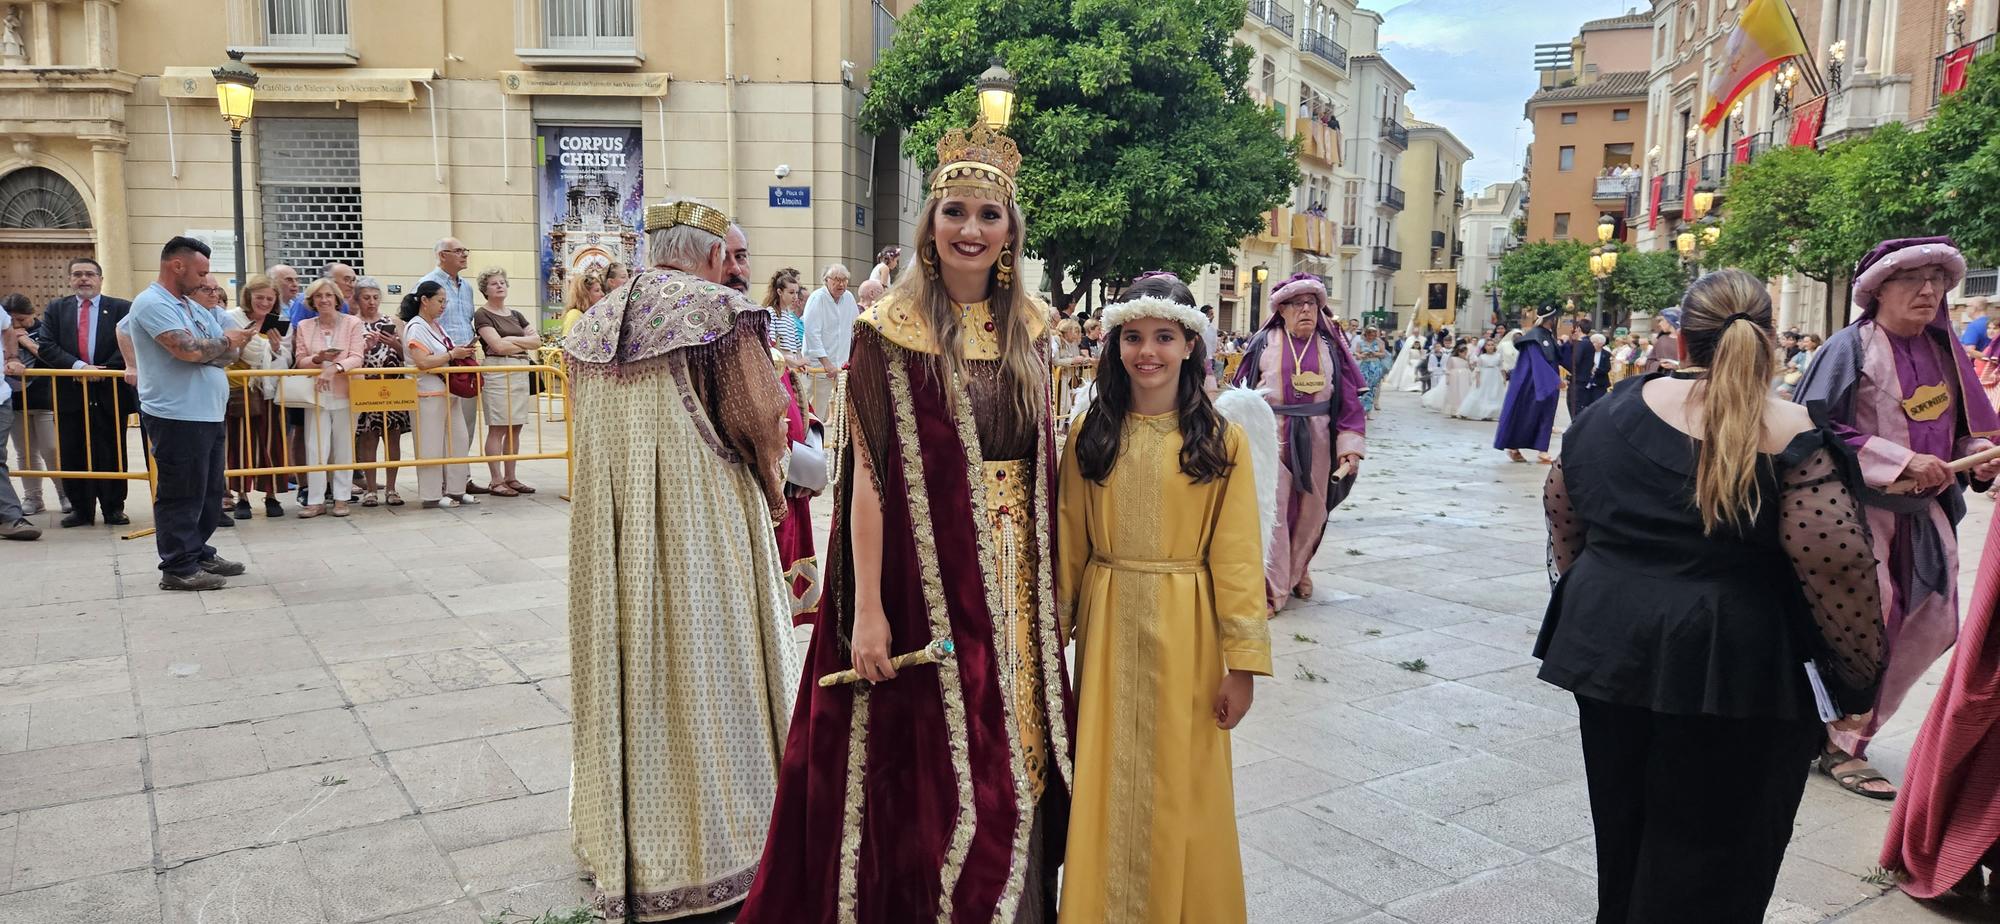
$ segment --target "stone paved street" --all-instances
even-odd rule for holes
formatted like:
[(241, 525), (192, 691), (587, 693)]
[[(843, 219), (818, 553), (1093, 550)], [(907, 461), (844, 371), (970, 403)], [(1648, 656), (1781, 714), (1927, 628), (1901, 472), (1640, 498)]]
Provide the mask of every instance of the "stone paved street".
[[(151, 540), (121, 541), (105, 529), (55, 530), (39, 544), (0, 544), (0, 921), (476, 924), (483, 914), (573, 908), (583, 896), (567, 834), (569, 667), (565, 616), (566, 524), (559, 464), (522, 466), (542, 494), (449, 511), (358, 509), (350, 520), (254, 520), (218, 536), (218, 548), (251, 568), (225, 592), (181, 596), (157, 591)], [(1278, 667), (1235, 740), (1236, 788), (1252, 915), (1257, 924), (1586, 922), (1594, 910), (1590, 825), (1571, 700), (1536, 680), (1529, 650), (1547, 592), (1536, 465), (1511, 465), (1485, 446), (1492, 425), (1445, 421), (1397, 394), (1375, 424), (1374, 457), (1324, 545), (1314, 598), (1272, 624)], [(1873, 868), (1887, 809), (1812, 779), (1769, 920), (1883, 922), (1945, 919), (1863, 880)], [(1894, 777), (1932, 689), (1925, 686), (1877, 747), (1881, 765)], [(1994, 505), (1975, 498), (1966, 543), (1976, 549)]]

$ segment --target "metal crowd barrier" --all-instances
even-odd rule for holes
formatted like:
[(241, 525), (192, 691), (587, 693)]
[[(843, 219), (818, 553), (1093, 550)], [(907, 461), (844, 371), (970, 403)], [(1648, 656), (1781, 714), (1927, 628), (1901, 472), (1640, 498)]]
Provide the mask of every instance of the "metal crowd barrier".
[[(514, 461), (563, 460), (566, 464), (564, 501), (573, 485), (572, 425), (565, 414), (531, 413), (513, 421), (514, 389), (531, 389), (529, 377), (539, 375), (546, 386), (535, 399), (545, 409), (563, 401), (568, 391), (567, 373), (556, 364), (453, 366), (429, 372), (411, 367), (365, 368), (348, 371), (349, 405), (336, 417), (352, 440), (355, 421), (364, 414), (409, 413), (412, 455), (396, 460), (381, 458), (366, 462), (301, 464), (293, 458), (291, 434), (283, 422), (287, 409), (317, 413), (323, 410), (323, 392), (312, 390), (312, 404), (283, 405), (257, 387), (257, 382), (320, 376), (318, 369), (228, 370), (232, 403), (240, 399), (243, 413), (226, 421), (232, 443), (242, 448), (235, 455), (256, 457), (259, 445), (266, 464), (237, 466), (235, 457), (225, 474), (232, 490), (248, 490), (251, 479), (323, 472), (356, 471)], [(449, 454), (449, 429), (446, 456), (421, 456), (422, 409), (417, 392), (417, 374), (479, 374), (483, 383), (480, 397), (454, 399), (478, 402), (464, 455)], [(32, 467), (39, 457), (32, 425), (22, 434), (22, 450), (30, 467), (14, 468), (9, 474), (19, 478), (127, 480), (151, 482), (153, 461), (147, 452), (143, 469), (135, 470), (121, 457), (114, 469), (100, 470), (96, 447), (87, 442), (81, 468), (64, 458), (58, 441), (53, 468)], [(490, 455), (474, 452), (489, 428), (485, 412), (486, 389), (496, 382), (504, 382), (504, 426), (522, 426), (511, 452)], [(110, 409), (97, 409), (88, 400), (82, 402), (85, 432), (89, 432), (93, 414), (108, 413), (118, 420), (118, 448), (123, 451), (136, 420), (137, 406), (128, 407), (122, 389), (110, 388)], [(120, 370), (66, 370), (31, 368), (23, 371), (24, 378), (122, 380)], [(76, 396), (64, 396), (57, 382), (51, 382), (52, 412), (60, 428), (66, 414), (75, 413)], [(542, 424), (562, 422), (563, 444), (559, 449), (548, 448)], [(129, 539), (151, 534), (148, 528), (125, 535)], [(532, 424), (534, 449), (524, 447)]]

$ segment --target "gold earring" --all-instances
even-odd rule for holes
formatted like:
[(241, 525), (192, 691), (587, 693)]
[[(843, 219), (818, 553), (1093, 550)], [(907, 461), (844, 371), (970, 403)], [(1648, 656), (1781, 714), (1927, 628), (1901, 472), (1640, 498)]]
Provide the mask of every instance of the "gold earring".
[(926, 241), (918, 250), (918, 257), (927, 278), (935, 282), (939, 277), (937, 266), (937, 252), (935, 243)]
[(1014, 256), (1010, 246), (1003, 249), (996, 262), (996, 281), (1000, 287), (1011, 287), (1013, 282), (1015, 266)]

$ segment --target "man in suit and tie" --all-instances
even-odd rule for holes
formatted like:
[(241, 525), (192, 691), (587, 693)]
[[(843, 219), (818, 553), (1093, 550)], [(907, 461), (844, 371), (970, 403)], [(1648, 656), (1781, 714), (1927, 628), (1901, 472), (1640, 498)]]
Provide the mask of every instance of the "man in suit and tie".
[[(125, 369), (115, 329), (130, 311), (130, 301), (102, 295), (102, 267), (95, 259), (80, 257), (70, 263), (69, 274), (74, 294), (50, 303), (37, 336), (43, 365), (60, 369)], [(137, 392), (122, 380), (58, 378), (55, 383), (55, 406), (60, 465), (67, 471), (125, 472), (125, 416), (137, 409)], [(128, 485), (124, 479), (64, 479), (63, 490), (72, 503), (72, 512), (60, 522), (65, 528), (94, 524), (100, 507), (109, 526), (129, 524), (125, 509)]]

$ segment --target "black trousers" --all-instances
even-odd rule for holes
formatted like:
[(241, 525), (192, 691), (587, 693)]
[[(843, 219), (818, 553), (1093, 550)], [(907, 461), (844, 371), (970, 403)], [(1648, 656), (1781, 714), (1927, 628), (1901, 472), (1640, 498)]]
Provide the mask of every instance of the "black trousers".
[(1824, 733), (1817, 721), (1669, 715), (1578, 696), (1582, 741), (1596, 841), (1599, 896), (1598, 924), (1690, 924), (1760, 924), (1772, 893), (1812, 760)]
[(163, 572), (185, 577), (198, 571), (200, 562), (216, 557), (216, 551), (207, 544), (222, 516), (220, 507), (226, 487), (226, 435), (224, 422), (191, 422), (142, 415), (142, 423), (154, 455), (157, 484), (154, 500), (156, 543)]
[[(56, 419), (59, 466), (68, 471), (125, 472), (125, 415), (137, 410), (136, 402), (127, 401), (124, 386), (95, 381), (81, 387), (58, 381), (61, 391)], [(106, 515), (124, 511), (129, 487), (125, 479), (67, 479), (62, 480), (64, 496), (72, 502), (73, 513), (92, 517), (100, 505)], [(114, 408), (112, 394), (120, 396)]]

